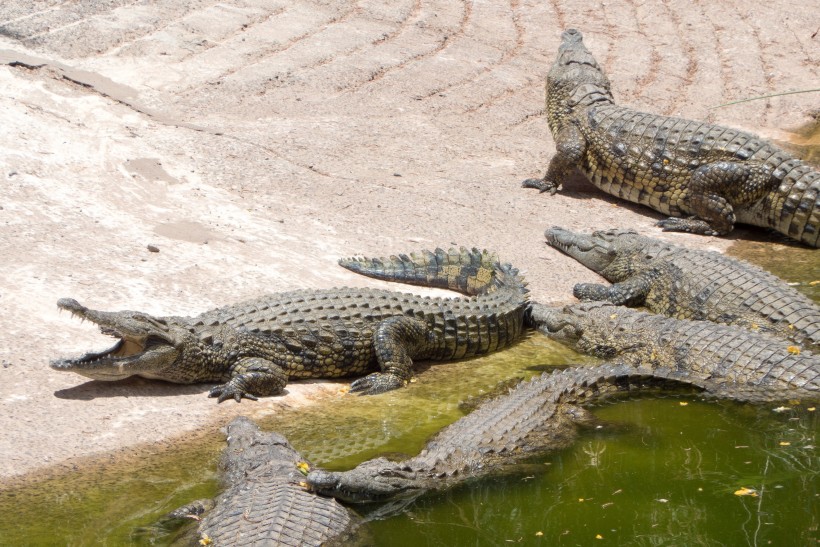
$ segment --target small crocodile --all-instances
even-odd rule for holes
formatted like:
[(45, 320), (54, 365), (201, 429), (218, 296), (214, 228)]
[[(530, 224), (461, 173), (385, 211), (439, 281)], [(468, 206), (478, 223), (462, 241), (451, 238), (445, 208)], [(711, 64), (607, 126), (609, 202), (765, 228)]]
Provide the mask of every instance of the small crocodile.
[(782, 399), (799, 399), (816, 400), (820, 398), (820, 357), (805, 353), (781, 339), (736, 327), (704, 321), (680, 320), (595, 301), (555, 308), (533, 303), (531, 311), (531, 320), (542, 333), (581, 352), (608, 360), (644, 367), (678, 380), (689, 382), (721, 397), (755, 402)]
[(192, 518), (199, 521), (198, 538), (189, 543), (204, 545), (278, 545), (295, 547), (306, 545), (350, 545), (352, 541), (361, 541), (366, 533), (360, 517), (331, 498), (316, 495), (305, 488), (303, 469), (307, 470), (309, 465), (281, 434), (275, 433), (264, 433), (248, 418), (240, 416), (227, 425), (227, 445), (220, 461), (219, 468), (224, 490), (215, 500), (204, 499), (195, 501), (174, 511), (166, 518), (169, 522), (183, 518)]
[(51, 362), (52, 369), (73, 372), (98, 380), (117, 380), (134, 375), (180, 383), (225, 382), (209, 391), (220, 402), (228, 399), (255, 398), (282, 392), (289, 378), (334, 378), (358, 375), (382, 368), (351, 383), (351, 392), (374, 394), (402, 387), (411, 379), (413, 361), (462, 359), (502, 349), (522, 337), (528, 301), (526, 282), (510, 264), (500, 264), (493, 253), (463, 248), (378, 259), (352, 258), (339, 261), (343, 267), (376, 278), (459, 291), (471, 297), (434, 298), (377, 289), (349, 288), (322, 290), (302, 290), (268, 295), (239, 304), (208, 311), (196, 317), (157, 317), (134, 311), (105, 312), (88, 309), (72, 299), (60, 299), (58, 307), (98, 325), (103, 333), (120, 339), (111, 349), (73, 359), (62, 359)]
[(707, 320), (771, 334), (790, 340), (809, 349), (820, 349), (820, 306), (775, 276), (748, 263), (714, 252), (689, 249), (644, 236), (630, 230), (597, 231), (588, 236), (557, 227), (546, 230), (545, 236), (551, 246), (574, 258), (612, 283), (608, 286), (597, 284), (576, 284), (573, 294), (582, 301), (604, 300), (617, 305), (644, 306), (650, 311), (679, 319)]
[(526, 459), (568, 446), (576, 435), (577, 426), (591, 423), (592, 417), (581, 405), (599, 401), (609, 395), (626, 390), (686, 385), (645, 368), (622, 364), (606, 364), (594, 367), (573, 367), (550, 373), (545, 373), (529, 381), (522, 382), (508, 394), (484, 403), (477, 409), (442, 430), (429, 441), (419, 455), (402, 461), (391, 461), (381, 457), (366, 461), (349, 471), (335, 472), (315, 470), (308, 473), (306, 481), (312, 490), (351, 503), (392, 502), (379, 510), (379, 517), (389, 515), (428, 491), (446, 489), (464, 481), (511, 470)]
[(558, 55), (546, 78), (546, 109), (548, 123), (556, 143), (556, 152), (543, 179), (524, 180), (524, 186), (554, 193), (576, 166), (601, 190), (626, 200), (645, 205), (672, 217), (658, 223), (666, 231), (679, 231), (709, 235), (727, 235), (737, 222), (771, 228), (813, 247), (820, 245), (820, 172), (769, 143), (749, 133), (707, 123), (640, 112), (615, 105), (607, 76), (584, 45), (580, 31), (570, 29), (563, 33)]

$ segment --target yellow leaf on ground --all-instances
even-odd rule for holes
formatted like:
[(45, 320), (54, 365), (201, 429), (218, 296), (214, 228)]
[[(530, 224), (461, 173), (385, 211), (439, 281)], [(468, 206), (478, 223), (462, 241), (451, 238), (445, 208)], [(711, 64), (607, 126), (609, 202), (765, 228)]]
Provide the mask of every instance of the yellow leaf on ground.
[(790, 354), (796, 355), (800, 355), (800, 348), (796, 346), (789, 346), (788, 345), (787, 350)]

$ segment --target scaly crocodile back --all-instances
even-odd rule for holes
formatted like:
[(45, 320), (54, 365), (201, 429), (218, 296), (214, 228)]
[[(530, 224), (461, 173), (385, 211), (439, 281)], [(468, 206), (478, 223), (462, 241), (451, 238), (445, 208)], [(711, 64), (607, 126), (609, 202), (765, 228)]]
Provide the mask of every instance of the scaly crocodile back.
[(445, 489), (464, 481), (510, 468), (525, 458), (563, 448), (574, 438), (577, 424), (589, 421), (590, 415), (580, 406), (599, 400), (615, 391), (651, 387), (682, 387), (681, 383), (645, 369), (618, 363), (609, 363), (594, 367), (575, 367), (551, 373), (545, 373), (529, 381), (522, 382), (508, 394), (486, 402), (473, 412), (445, 428), (432, 438), (418, 456), (398, 462), (377, 458), (364, 462), (352, 470), (343, 472), (311, 472), (307, 478), (308, 484), (320, 493), (355, 503), (403, 498), (402, 503), (427, 491)]
[(576, 423), (584, 421), (586, 415), (577, 407), (599, 401), (616, 392), (628, 390), (642, 390), (647, 387), (660, 388), (679, 388), (689, 385), (670, 377), (666, 371), (654, 372), (648, 369), (617, 363), (606, 363), (595, 367), (572, 367), (560, 371), (545, 373), (529, 381), (522, 382), (508, 394), (483, 404), (470, 414), (447, 427), (430, 440), (421, 453), (403, 464), (438, 477), (460, 475), (472, 466), (472, 473), (484, 474), (500, 461), (507, 465), (532, 453), (556, 450), (565, 447), (574, 436)]
[(580, 123), (580, 129), (589, 144), (580, 167), (595, 185), (607, 193), (635, 203), (643, 204), (663, 213), (678, 217), (688, 215), (689, 181), (692, 172), (703, 165), (721, 161), (758, 164), (770, 174), (768, 189), (761, 199), (747, 200), (743, 188), (727, 189), (727, 193), (736, 192), (734, 212), (739, 222), (770, 228), (815, 247), (820, 243), (820, 173), (807, 164), (752, 134), (735, 129), (681, 118), (660, 116), (610, 104), (591, 105), (583, 116), (585, 123)]
[(533, 304), (533, 319), (545, 334), (561, 340), (560, 333), (551, 333), (546, 326), (557, 317), (567, 329), (577, 329), (584, 334), (574, 344), (576, 349), (595, 356), (650, 368), (654, 371), (666, 370), (681, 373), (677, 378), (698, 385), (721, 397), (760, 401), (808, 398), (812, 401), (820, 397), (820, 358), (789, 346), (788, 342), (772, 336), (750, 332), (740, 328), (703, 321), (680, 320), (603, 303), (584, 303), (564, 307), (560, 310)]
[(287, 546), (318, 545), (350, 539), (362, 522), (356, 515), (331, 498), (325, 498), (312, 493), (299, 485), (302, 476), (296, 466), (304, 460), (285, 438), (276, 433), (262, 433), (256, 424), (245, 417), (238, 417), (228, 425), (228, 445), (224, 450), (220, 465), (225, 491), (217, 498), (215, 508), (202, 519), (198, 529), (201, 538), (210, 538), (214, 545), (274, 545)]
[(745, 262), (728, 257), (716, 252), (688, 249), (677, 247), (674, 252), (658, 254), (658, 259), (667, 261), (685, 274), (676, 279), (670, 279), (666, 282), (669, 292), (667, 297), (662, 296), (664, 289), (649, 296), (647, 305), (651, 310), (683, 319), (709, 320), (773, 334), (820, 350), (820, 307), (809, 298), (770, 273)]

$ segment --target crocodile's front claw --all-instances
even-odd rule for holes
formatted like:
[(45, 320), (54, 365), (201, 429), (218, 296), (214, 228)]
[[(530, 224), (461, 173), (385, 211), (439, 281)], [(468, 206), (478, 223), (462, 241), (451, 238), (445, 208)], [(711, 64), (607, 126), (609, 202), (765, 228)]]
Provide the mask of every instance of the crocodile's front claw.
[(589, 283), (579, 283), (574, 286), (573, 293), (576, 298), (582, 301), (599, 301), (608, 300), (608, 295), (609, 287), (601, 284)]
[(371, 395), (385, 392), (400, 388), (405, 386), (407, 382), (395, 374), (389, 373), (372, 373), (351, 383), (350, 390), (351, 393), (357, 393), (361, 395)]
[(727, 235), (717, 231), (706, 222), (702, 220), (692, 217), (685, 219), (683, 218), (672, 217), (655, 222), (657, 227), (661, 227), (664, 232), (681, 232), (711, 236)]
[(208, 396), (212, 398), (217, 397), (218, 398), (217, 402), (221, 403), (226, 400), (233, 398), (238, 404), (242, 398), (257, 401), (257, 397), (245, 391), (244, 387), (240, 385), (234, 379), (224, 384), (215, 387), (210, 390)]
[(531, 188), (538, 189), (542, 193), (547, 192), (551, 195), (556, 194), (559, 188), (559, 185), (545, 179), (538, 179), (532, 178), (523, 180), (522, 187), (527, 188)]

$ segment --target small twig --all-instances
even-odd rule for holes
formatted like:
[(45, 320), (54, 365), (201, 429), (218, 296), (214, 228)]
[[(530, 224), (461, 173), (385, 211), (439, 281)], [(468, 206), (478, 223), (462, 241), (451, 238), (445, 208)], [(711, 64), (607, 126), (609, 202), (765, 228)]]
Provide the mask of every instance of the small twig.
[(708, 107), (709, 110), (742, 103), (747, 102), (771, 98), (785, 95), (806, 93), (815, 92), (820, 92), (820, 87), (815, 89), (799, 90), (783, 92), (767, 95), (748, 98), (735, 101), (714, 106)]
[(765, 481), (770, 461), (769, 456), (767, 456), (762, 476), (763, 476), (763, 481), (759, 490), (758, 502), (757, 511), (757, 527), (754, 533), (753, 539), (753, 543), (754, 547), (757, 547), (758, 543), (758, 538), (761, 528), (761, 518), (762, 506), (763, 498), (765, 490)]

